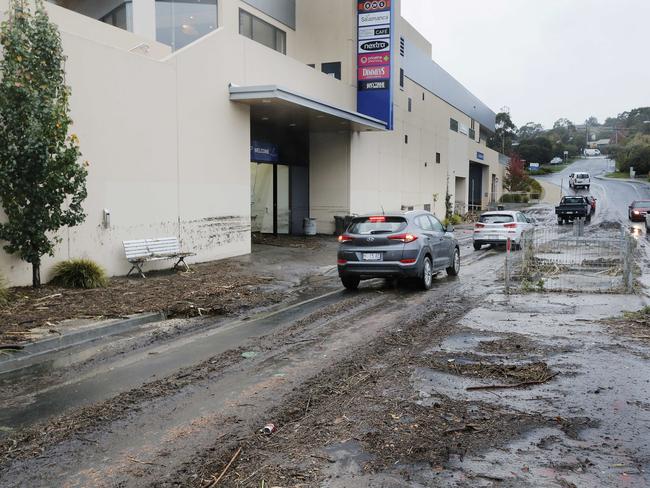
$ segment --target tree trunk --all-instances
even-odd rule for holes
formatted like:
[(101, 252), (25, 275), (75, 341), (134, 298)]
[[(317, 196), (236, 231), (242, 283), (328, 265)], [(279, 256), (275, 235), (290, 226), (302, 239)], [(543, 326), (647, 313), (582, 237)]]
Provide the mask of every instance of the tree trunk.
[(40, 259), (32, 263), (33, 277), (32, 279), (34, 288), (39, 288), (41, 287), (40, 266)]

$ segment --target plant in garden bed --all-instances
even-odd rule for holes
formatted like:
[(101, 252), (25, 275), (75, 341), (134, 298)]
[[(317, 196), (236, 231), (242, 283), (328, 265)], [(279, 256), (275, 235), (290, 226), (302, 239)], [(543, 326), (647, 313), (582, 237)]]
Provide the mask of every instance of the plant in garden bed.
[(86, 166), (78, 164), (81, 155), (77, 136), (69, 133), (70, 124), (69, 105), (70, 89), (65, 83), (65, 62), (60, 35), (56, 27), (49, 19), (42, 0), (37, 0), (35, 12), (30, 12), (28, 0), (11, 0), (6, 20), (0, 26), (0, 43), (3, 53), (0, 63), (0, 200), (7, 220), (0, 224), (0, 241), (6, 241), (4, 249), (32, 265), (32, 285), (37, 288), (41, 284), (40, 269), (42, 255), (53, 255), (55, 246), (60, 240), (55, 233), (63, 227), (79, 225), (85, 218), (82, 204), (87, 194), (85, 186), (87, 174)]
[(8, 303), (9, 294), (6, 283), (5, 279), (0, 275), (0, 308)]
[(445, 218), (443, 222), (445, 226), (452, 224), (450, 225), (458, 225), (462, 223), (463, 223), (463, 218), (461, 215), (457, 214), (452, 214), (449, 218)]
[(93, 261), (88, 259), (74, 259), (61, 262), (55, 266), (52, 279), (50, 283), (56, 285), (71, 288), (76, 288), (89, 289), (106, 287), (108, 284), (106, 273), (103, 268)]

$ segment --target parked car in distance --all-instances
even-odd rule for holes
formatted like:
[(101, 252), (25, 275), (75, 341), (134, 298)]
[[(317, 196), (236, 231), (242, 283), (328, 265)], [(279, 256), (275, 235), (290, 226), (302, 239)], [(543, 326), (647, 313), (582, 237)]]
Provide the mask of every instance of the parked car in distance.
[(566, 196), (562, 198), (558, 206), (555, 207), (555, 213), (557, 217), (559, 226), (566, 222), (571, 222), (578, 218), (585, 218), (587, 222), (591, 220), (592, 211), (592, 207), (586, 196), (579, 196)]
[(452, 226), (445, 227), (434, 215), (427, 211), (414, 211), (372, 214), (353, 218), (345, 233), (339, 237), (338, 262), (339, 277), (346, 289), (356, 289), (361, 280), (376, 278), (398, 279), (403, 278), (417, 279), (421, 287), (426, 290), (432, 287), (434, 275), (444, 270), (451, 276), (459, 275), (460, 268), (460, 254), (459, 245), (454, 235)]
[(569, 187), (575, 189), (584, 188), (588, 190), (590, 187), (590, 174), (583, 172), (578, 172), (574, 173), (571, 173), (569, 177)]
[(585, 198), (590, 205), (591, 207), (591, 212), (592, 216), (595, 212), (596, 210), (596, 201), (597, 201), (595, 197), (588, 195), (590, 196), (585, 196)]
[(650, 200), (638, 200), (632, 202), (628, 208), (628, 217), (630, 221), (643, 221), (646, 219), (646, 215), (650, 212)]
[(479, 221), (475, 224), (473, 238), (473, 246), (476, 251), (480, 250), (483, 245), (505, 245), (509, 237), (515, 248), (520, 247), (522, 233), (533, 226), (532, 220), (521, 212), (515, 211), (491, 211), (482, 214), (479, 218)]
[(550, 162), (551, 165), (558, 165), (563, 163), (563, 159), (560, 157), (554, 157)]
[(585, 149), (584, 151), (584, 155), (588, 157), (599, 156), (601, 155), (601, 151), (598, 149)]

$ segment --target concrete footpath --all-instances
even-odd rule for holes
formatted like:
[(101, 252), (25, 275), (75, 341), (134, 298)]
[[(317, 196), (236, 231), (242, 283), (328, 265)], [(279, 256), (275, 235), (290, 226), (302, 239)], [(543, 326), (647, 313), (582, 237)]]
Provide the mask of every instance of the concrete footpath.
[(136, 329), (141, 326), (164, 320), (165, 316), (162, 312), (140, 314), (124, 319), (85, 323), (78, 326), (72, 326), (61, 329), (60, 335), (18, 346), (20, 349), (0, 358), (0, 374), (18, 370), (46, 360), (48, 356), (70, 347), (77, 346), (97, 339), (111, 336)]
[(542, 179), (537, 179), (541, 186), (542, 186), (543, 192), (541, 203), (545, 203), (555, 205), (559, 202), (562, 196), (562, 192), (560, 187), (554, 184), (549, 181)]

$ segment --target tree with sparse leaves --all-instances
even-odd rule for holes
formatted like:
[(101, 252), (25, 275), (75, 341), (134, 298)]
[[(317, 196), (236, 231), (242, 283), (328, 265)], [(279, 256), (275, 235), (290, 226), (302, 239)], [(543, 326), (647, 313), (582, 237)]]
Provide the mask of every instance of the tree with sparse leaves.
[(516, 133), (517, 129), (514, 123), (512, 122), (510, 114), (507, 112), (500, 112), (496, 114), (495, 123), (495, 132), (487, 139), (487, 147), (504, 154), (508, 154), (511, 152), (512, 144), (516, 137)]
[(86, 187), (87, 168), (78, 163), (81, 155), (78, 138), (68, 132), (72, 121), (69, 115), (70, 88), (65, 84), (65, 58), (58, 29), (49, 19), (42, 0), (37, 0), (35, 11), (31, 11), (27, 0), (11, 0), (6, 20), (0, 25), (0, 42), (3, 53), (0, 63), (0, 200), (7, 220), (0, 224), (0, 241), (6, 241), (4, 249), (32, 265), (34, 287), (41, 286), (40, 270), (43, 255), (53, 255), (55, 246), (60, 240), (56, 234), (61, 227), (78, 225), (86, 218), (81, 204), (87, 196)]

